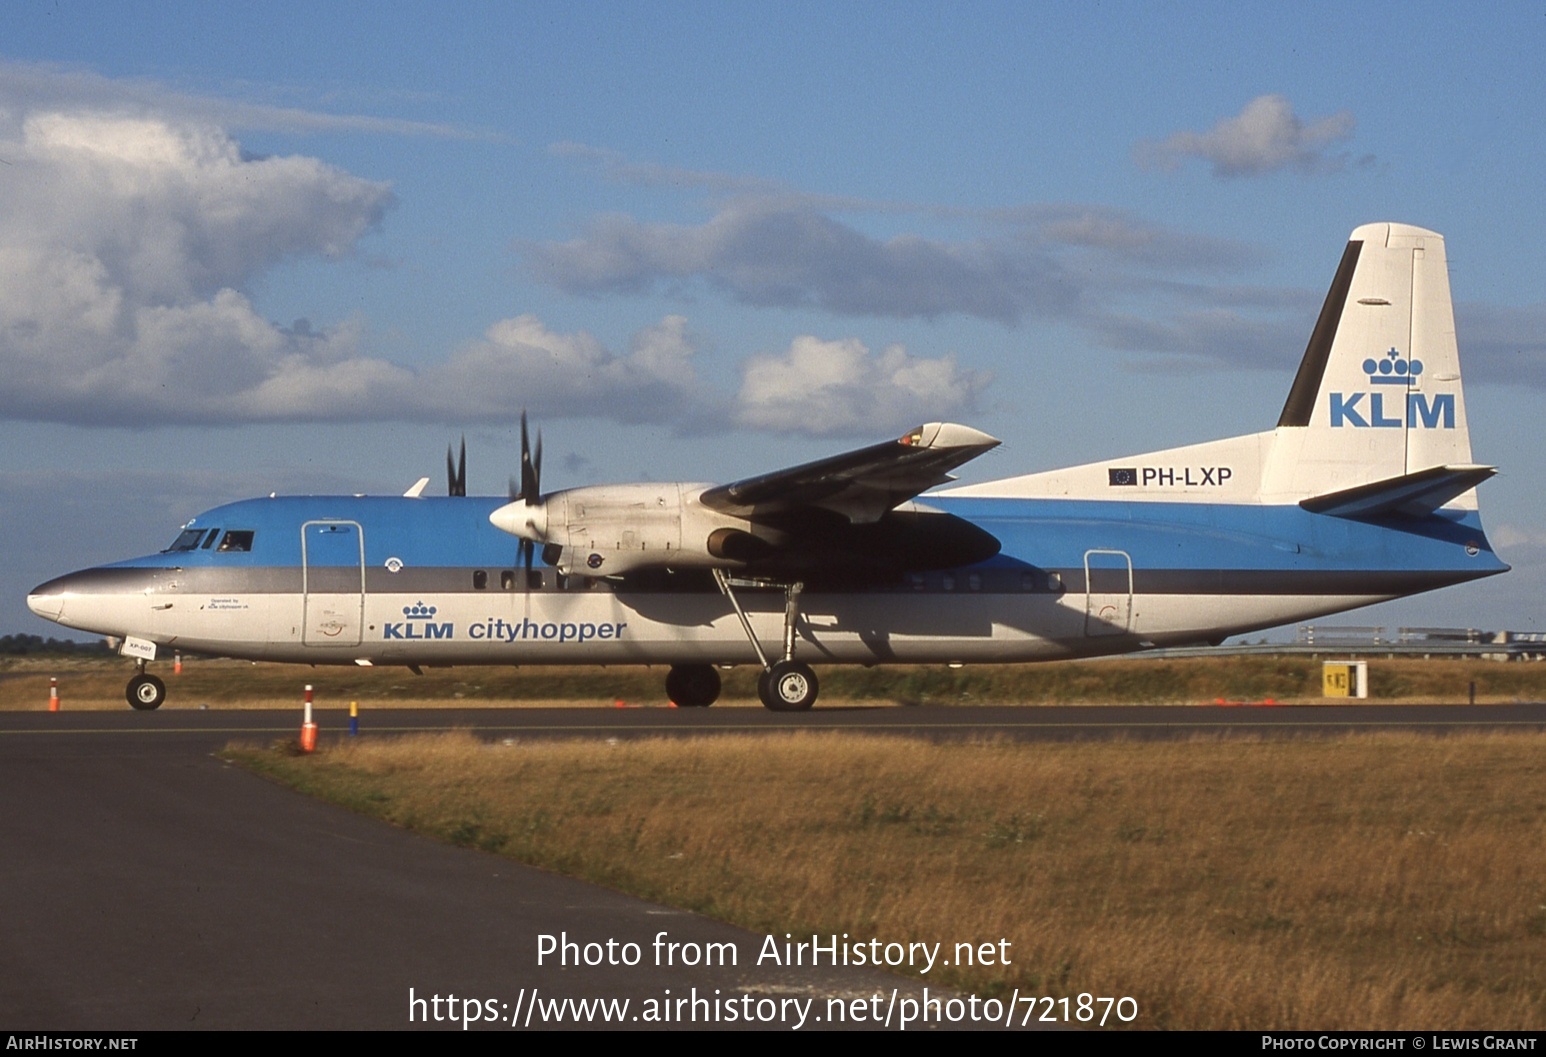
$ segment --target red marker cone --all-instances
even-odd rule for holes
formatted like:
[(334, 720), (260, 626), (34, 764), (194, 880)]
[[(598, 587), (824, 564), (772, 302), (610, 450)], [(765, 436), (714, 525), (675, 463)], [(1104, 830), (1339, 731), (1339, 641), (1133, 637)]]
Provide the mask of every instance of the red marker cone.
[(309, 683), (305, 688), (303, 722), (300, 735), (300, 746), (303, 753), (311, 753), (315, 750), (317, 735), (317, 726), (313, 719), (312, 711), (313, 697), (313, 688)]

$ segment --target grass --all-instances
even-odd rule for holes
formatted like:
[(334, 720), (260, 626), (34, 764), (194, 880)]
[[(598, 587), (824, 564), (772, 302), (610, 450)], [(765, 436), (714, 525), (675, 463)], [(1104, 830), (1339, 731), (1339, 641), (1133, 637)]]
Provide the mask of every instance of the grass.
[(954, 943), (1011, 941), (1011, 966), (952, 970), (929, 978), (981, 994), (1128, 995), (1138, 999), (1141, 1027), (1249, 1029), (1539, 1029), (1546, 1021), (1546, 735), (1376, 734), (1284, 741), (1237, 738), (1171, 743), (935, 744), (896, 738), (804, 733), (784, 736), (602, 742), (484, 744), (465, 734), (337, 743), (308, 758), (248, 747), (230, 753), (248, 767), (396, 824), (768, 932)]
[[(1238, 657), (1157, 660), (1140, 658), (952, 668), (942, 666), (820, 667), (823, 702), (924, 704), (1073, 703), (1201, 704), (1218, 699), (1291, 702), (1321, 702), (1321, 661), (1306, 657)], [(664, 704), (664, 667), (470, 667), (427, 669), (421, 678), (402, 668), (321, 667), (191, 659), (178, 677), (163, 663), (152, 667), (170, 686), (169, 707), (196, 707), (200, 702), (229, 707), (285, 707), (297, 704), (305, 684), (314, 684), (318, 701), (337, 707), (354, 698), (375, 705), (593, 704)], [(1473, 681), (1480, 703), (1546, 699), (1546, 664), (1459, 659), (1371, 659), (1370, 691), (1374, 701), (1465, 702)], [(120, 707), (131, 666), (123, 659), (18, 658), (0, 660), (0, 709), (45, 709), (50, 676), (58, 677), (65, 708)], [(724, 701), (756, 704), (755, 668), (742, 666), (725, 674)]]

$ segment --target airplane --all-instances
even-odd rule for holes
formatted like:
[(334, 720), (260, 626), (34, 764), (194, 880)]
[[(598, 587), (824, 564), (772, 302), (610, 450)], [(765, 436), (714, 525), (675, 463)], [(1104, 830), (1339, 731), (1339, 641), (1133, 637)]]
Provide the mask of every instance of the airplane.
[(108, 636), (137, 664), (125, 695), (135, 709), (158, 708), (167, 688), (145, 665), (173, 649), (256, 660), (371, 666), (642, 664), (668, 666), (664, 689), (676, 706), (707, 707), (720, 696), (722, 667), (758, 664), (760, 701), (778, 712), (810, 709), (819, 694), (814, 664), (1029, 662), (1198, 644), (1506, 572), (1482, 530), (1474, 488), (1497, 470), (1472, 462), (1443, 237), (1415, 226), (1378, 222), (1352, 231), (1275, 428), (1256, 434), (954, 487), (951, 472), (1000, 442), (969, 426), (935, 421), (887, 442), (727, 484), (637, 483), (541, 491), (541, 433), (533, 450), (522, 414), (520, 476), (505, 497), (467, 497), (465, 440), (457, 463), (447, 453), (448, 496), (425, 496), (426, 476), (401, 496), (272, 496), (223, 505), (189, 520), (166, 551), (68, 574), (39, 585), (27, 598), (33, 612), (65, 626)]

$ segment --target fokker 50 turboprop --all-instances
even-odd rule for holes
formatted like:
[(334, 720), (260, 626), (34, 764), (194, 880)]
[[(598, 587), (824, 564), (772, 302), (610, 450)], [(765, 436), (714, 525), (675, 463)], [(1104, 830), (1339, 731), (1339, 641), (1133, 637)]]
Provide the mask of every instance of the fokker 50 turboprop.
[(933, 422), (887, 443), (729, 484), (633, 484), (541, 491), (541, 441), (532, 452), (523, 418), (521, 475), (509, 498), (465, 496), (465, 448), (446, 497), (424, 497), (425, 478), (401, 497), (265, 497), (221, 506), (190, 520), (167, 551), (65, 575), (37, 587), (27, 598), (33, 612), (70, 627), (118, 638), (138, 669), (126, 692), (135, 708), (157, 708), (166, 688), (144, 665), (170, 648), (261, 660), (361, 665), (664, 664), (669, 697), (680, 706), (709, 706), (719, 694), (719, 666), (758, 663), (761, 701), (774, 710), (809, 709), (818, 694), (813, 664), (1026, 662), (1205, 642), (1504, 572), (1480, 525), (1474, 488), (1496, 470), (1472, 462), (1442, 237), (1419, 228), (1380, 222), (1353, 231), (1275, 429), (1257, 434), (942, 490), (953, 470), (999, 443), (967, 426)]

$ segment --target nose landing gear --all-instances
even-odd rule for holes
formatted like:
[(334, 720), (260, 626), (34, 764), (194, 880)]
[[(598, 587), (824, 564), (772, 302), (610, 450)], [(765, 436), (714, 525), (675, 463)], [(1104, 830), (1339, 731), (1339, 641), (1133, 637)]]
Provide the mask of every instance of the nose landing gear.
[(126, 689), (126, 700), (134, 709), (145, 711), (157, 709), (165, 700), (167, 695), (166, 686), (162, 680), (145, 672), (144, 662), (140, 661), (137, 666), (136, 675), (129, 680)]

